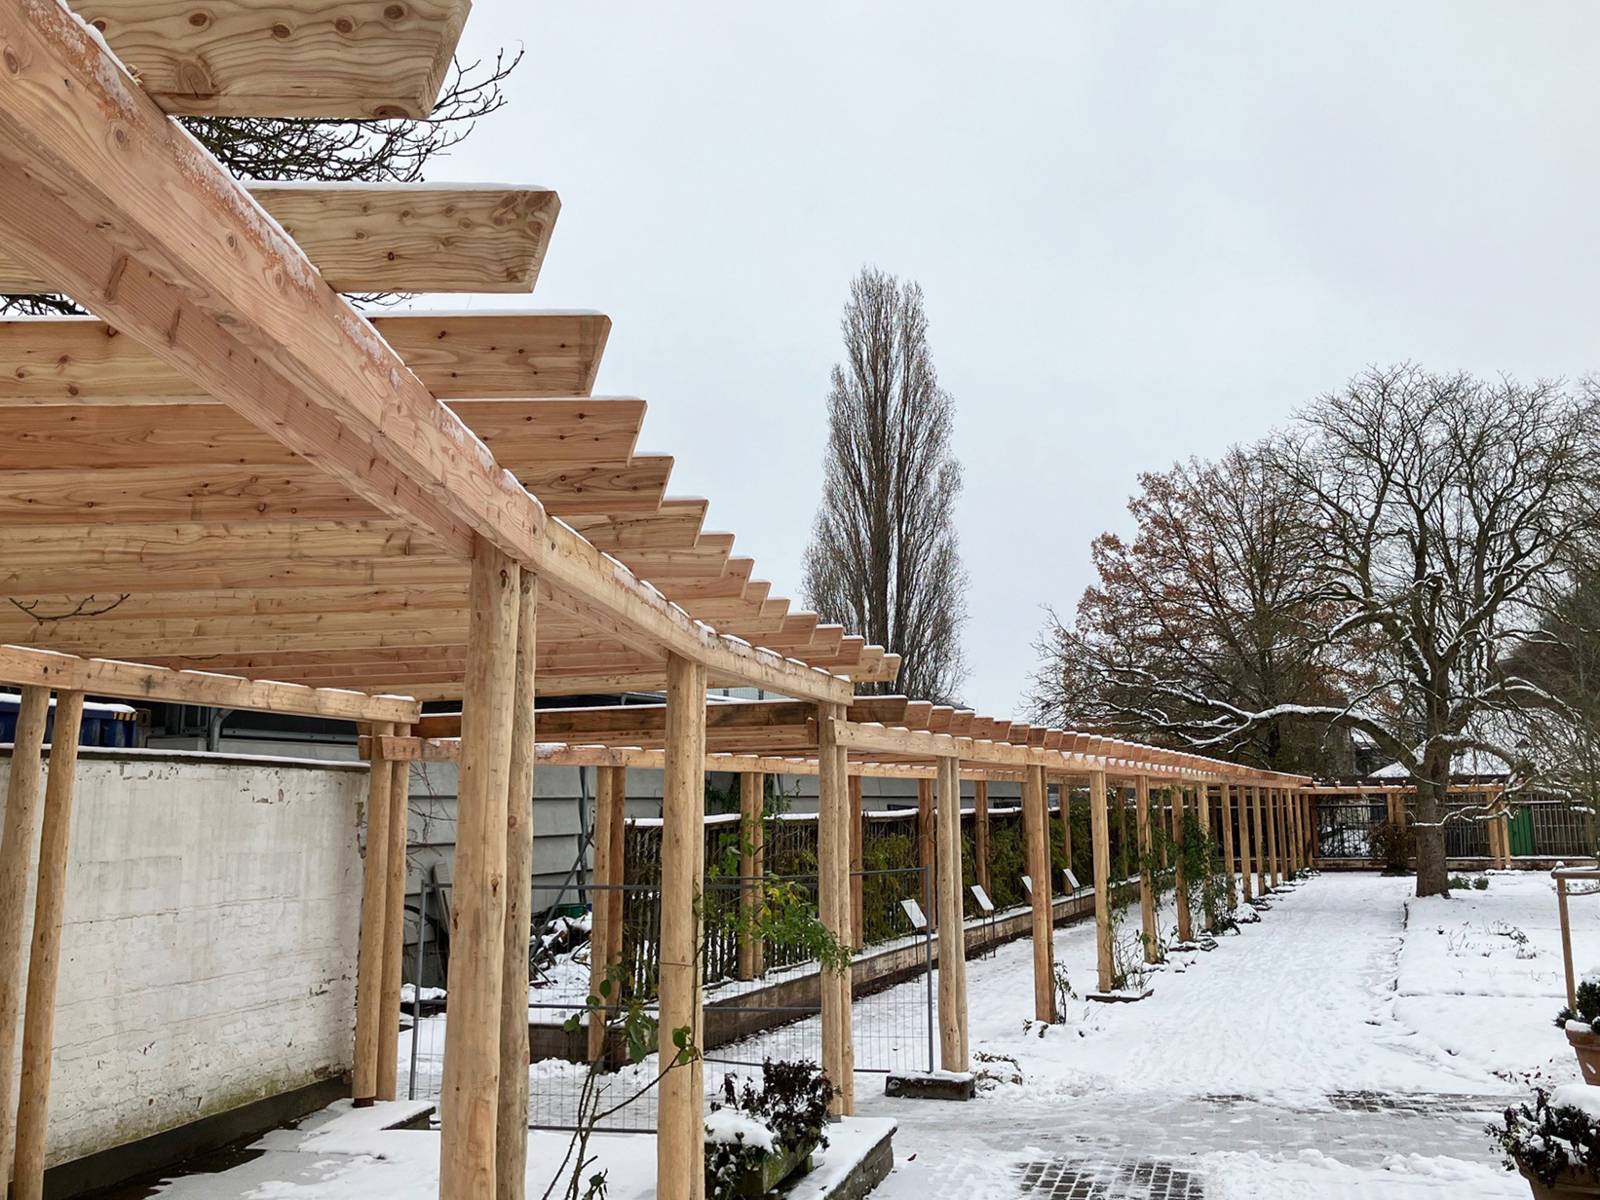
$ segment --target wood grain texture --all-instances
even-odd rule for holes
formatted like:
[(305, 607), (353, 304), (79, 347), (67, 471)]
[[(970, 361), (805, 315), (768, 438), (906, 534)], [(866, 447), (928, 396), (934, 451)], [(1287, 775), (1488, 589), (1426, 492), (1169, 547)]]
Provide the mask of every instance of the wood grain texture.
[[(297, 243), (330, 286), (343, 293), (525, 293), (533, 290), (560, 207), (556, 193), (547, 190), (479, 185), (442, 186), (380, 184), (277, 184), (248, 186), (251, 194)], [(10, 294), (49, 294), (66, 290), (60, 281), (42, 276), (0, 247), (0, 291)]]
[[(536, 313), (407, 314), (372, 317), (369, 324), (427, 391), (442, 400), (587, 396), (609, 333), (610, 319), (597, 313)], [(130, 404), (193, 403), (228, 397), (221, 387), (212, 392), (203, 376), (187, 372), (171, 355), (158, 355), (117, 327), (89, 317), (41, 318), (0, 320), (0, 404)], [(246, 417), (294, 451), (301, 448), (275, 432), (281, 426), (256, 420), (246, 411)], [(328, 315), (355, 328), (366, 323), (343, 314)], [(223, 362), (244, 352), (218, 348), (216, 354)], [(270, 297), (259, 302), (278, 305), (282, 298)]]
[(79, 0), (72, 6), (102, 33), (119, 58), (137, 74), (146, 92), (169, 113), (206, 115), (368, 119), (425, 118), (431, 113), (471, 4), (468, 0), (274, 0), (270, 5), (236, 0)]

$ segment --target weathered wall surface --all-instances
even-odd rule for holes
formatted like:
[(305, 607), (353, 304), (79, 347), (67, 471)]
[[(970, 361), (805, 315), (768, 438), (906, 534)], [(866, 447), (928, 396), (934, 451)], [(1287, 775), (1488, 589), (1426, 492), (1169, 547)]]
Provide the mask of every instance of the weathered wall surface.
[[(349, 1070), (351, 1060), (354, 980), (361, 879), (357, 832), (366, 786), (365, 767), (150, 752), (85, 752), (79, 764), (63, 941), (48, 1157), (51, 1165), (151, 1135)], [(0, 752), (0, 809), (9, 771), (8, 749)]]

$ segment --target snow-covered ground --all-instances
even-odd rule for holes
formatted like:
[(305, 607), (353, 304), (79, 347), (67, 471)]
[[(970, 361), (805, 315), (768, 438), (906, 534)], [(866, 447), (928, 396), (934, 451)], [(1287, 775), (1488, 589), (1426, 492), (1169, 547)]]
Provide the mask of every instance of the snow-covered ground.
[[(876, 1194), (886, 1200), (1082, 1195), (1111, 1200), (1157, 1197), (1293, 1199), (1374, 1195), (1397, 1198), (1524, 1197), (1528, 1186), (1502, 1169), (1482, 1126), (1530, 1082), (1575, 1081), (1577, 1064), (1552, 1020), (1564, 993), (1555, 897), (1547, 875), (1493, 874), (1489, 889), (1418, 902), (1409, 879), (1326, 874), (1276, 898), (1261, 922), (1157, 973), (1151, 998), (1133, 1005), (1072, 1004), (1064, 1026), (1031, 1027), (1031, 951), (1026, 939), (969, 964), (970, 1041), (984, 1088), (972, 1104), (887, 1099), (879, 1075), (861, 1073), (856, 1081), (860, 1116), (897, 1120), (896, 1169)], [(351, 1135), (294, 1150), (284, 1134), (271, 1135), (260, 1158), (223, 1174), (180, 1180), (159, 1193), (165, 1197), (291, 1200), (378, 1196), (423, 1200), (436, 1190), (436, 1134)], [(1082, 922), (1056, 933), (1056, 953), (1080, 994), (1094, 986), (1093, 928)], [(654, 1156), (648, 1137), (600, 1139), (619, 1166), (615, 1196), (634, 1195)], [(1577, 969), (1600, 965), (1599, 896), (1572, 899)], [(560, 1154), (545, 1133), (530, 1156), (530, 1193), (542, 1194)], [(791, 1029), (743, 1045), (741, 1058), (795, 1042)]]

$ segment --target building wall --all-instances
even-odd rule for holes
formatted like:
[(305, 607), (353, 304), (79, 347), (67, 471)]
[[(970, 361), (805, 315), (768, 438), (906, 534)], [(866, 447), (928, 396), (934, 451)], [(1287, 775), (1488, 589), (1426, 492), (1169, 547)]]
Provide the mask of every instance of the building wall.
[[(164, 752), (84, 751), (79, 763), (65, 911), (50, 1119), (49, 1161), (52, 1166), (341, 1074), (351, 1066), (355, 969), (361, 878), (357, 833), (366, 787), (365, 766)], [(0, 752), (0, 809), (9, 776), (9, 747)]]

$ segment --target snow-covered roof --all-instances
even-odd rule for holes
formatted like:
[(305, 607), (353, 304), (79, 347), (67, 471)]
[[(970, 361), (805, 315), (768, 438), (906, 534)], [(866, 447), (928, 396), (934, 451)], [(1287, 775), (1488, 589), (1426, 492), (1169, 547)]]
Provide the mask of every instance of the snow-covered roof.
[[(1472, 749), (1463, 751), (1454, 756), (1451, 763), (1451, 775), (1463, 777), (1484, 777), (1509, 775), (1511, 766), (1502, 757), (1487, 751)], [(1375, 779), (1406, 779), (1410, 774), (1399, 762), (1393, 762), (1373, 772), (1368, 778)]]

